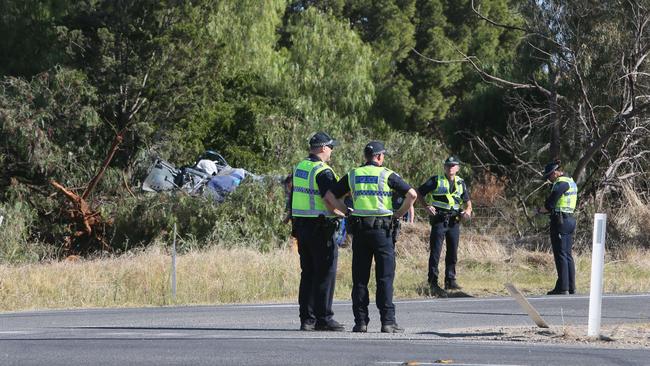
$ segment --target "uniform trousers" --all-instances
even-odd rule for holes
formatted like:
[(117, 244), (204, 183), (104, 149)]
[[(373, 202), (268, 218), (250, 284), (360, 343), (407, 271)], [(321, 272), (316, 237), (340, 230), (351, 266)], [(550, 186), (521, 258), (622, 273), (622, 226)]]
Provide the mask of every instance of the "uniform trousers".
[(439, 273), (438, 269), (443, 242), (446, 243), (445, 270), (445, 280), (456, 280), (456, 270), (457, 256), (460, 232), (460, 223), (453, 218), (449, 218), (445, 220), (444, 216), (436, 215), (431, 218), (430, 222), (431, 226), (430, 241), (430, 254), (428, 264), (428, 281), (430, 284), (437, 283)]
[(299, 289), (299, 314), (302, 323), (327, 323), (333, 318), (332, 304), (335, 286), (338, 252), (338, 248), (333, 241), (333, 236), (336, 226), (318, 223), (318, 219), (300, 218), (296, 220), (295, 232), (298, 240), (298, 251), (300, 258), (301, 273)]
[(566, 291), (575, 292), (575, 266), (572, 254), (573, 234), (576, 227), (576, 221), (574, 216), (570, 214), (556, 213), (551, 214), (550, 231), (550, 236), (557, 274), (558, 278), (554, 289), (558, 291)]
[(352, 263), (352, 272), (353, 286), (351, 295), (355, 324), (369, 324), (369, 318), (368, 312), (369, 298), (368, 283), (369, 283), (372, 260), (375, 259), (375, 274), (377, 287), (376, 294), (376, 305), (379, 310), (382, 325), (395, 324), (395, 307), (393, 303), (393, 285), (395, 274), (395, 249), (391, 231), (386, 227), (361, 228), (355, 230), (352, 243), (353, 256)]

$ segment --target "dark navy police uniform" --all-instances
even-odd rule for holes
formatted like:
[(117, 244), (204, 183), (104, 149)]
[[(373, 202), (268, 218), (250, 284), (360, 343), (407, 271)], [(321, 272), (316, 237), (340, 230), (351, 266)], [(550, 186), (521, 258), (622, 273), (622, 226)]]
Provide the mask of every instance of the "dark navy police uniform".
[[(393, 283), (395, 275), (395, 248), (391, 230), (392, 216), (376, 216), (358, 217), (354, 216), (350, 220), (357, 220), (356, 224), (350, 224), (353, 236), (352, 246), (353, 254), (352, 268), (353, 286), (352, 292), (353, 314), (357, 325), (367, 325), (369, 321), (368, 309), (369, 301), (368, 283), (373, 257), (375, 261), (375, 271), (377, 287), (376, 304), (379, 311), (382, 325), (396, 324), (395, 315), (395, 307), (393, 303)], [(388, 186), (401, 195), (405, 195), (412, 188), (398, 174), (392, 173), (388, 178)], [(332, 188), (332, 192), (338, 199), (351, 191), (347, 174)], [(372, 165), (379, 166), (373, 162), (367, 162), (363, 166)]]
[[(293, 231), (298, 243), (298, 252), (300, 257), (301, 275), (299, 290), (299, 316), (302, 324), (313, 324), (317, 327), (322, 324), (328, 324), (333, 318), (332, 304), (335, 284), (338, 254), (338, 248), (333, 241), (333, 235), (336, 228), (335, 220), (321, 217), (293, 217)], [(320, 196), (324, 197), (325, 193), (337, 182), (332, 170), (327, 169), (316, 175)], [(318, 157), (310, 154), (308, 160), (316, 162), (321, 161)]]
[[(428, 265), (428, 280), (429, 284), (437, 283), (439, 273), (438, 269), (443, 242), (446, 242), (445, 271), (445, 283), (456, 279), (456, 270), (457, 256), (460, 232), (460, 217), (450, 211), (439, 208), (436, 209), (437, 214), (429, 218), (431, 226), (430, 241), (430, 253)], [(437, 176), (433, 176), (418, 188), (418, 194), (424, 198), (427, 194), (436, 190), (438, 182)], [(463, 191), (461, 198), (464, 203), (470, 201), (470, 195), (464, 181), (462, 181)], [(455, 192), (456, 186), (450, 183), (451, 193)]]
[(573, 214), (555, 211), (556, 204), (563, 194), (569, 190), (569, 183), (565, 182), (558, 182), (553, 188), (544, 205), (547, 210), (551, 212), (550, 217), (550, 236), (555, 263), (558, 276), (555, 287), (553, 291), (569, 291), (569, 293), (575, 293), (575, 266), (572, 254), (573, 234), (576, 227), (576, 220)]

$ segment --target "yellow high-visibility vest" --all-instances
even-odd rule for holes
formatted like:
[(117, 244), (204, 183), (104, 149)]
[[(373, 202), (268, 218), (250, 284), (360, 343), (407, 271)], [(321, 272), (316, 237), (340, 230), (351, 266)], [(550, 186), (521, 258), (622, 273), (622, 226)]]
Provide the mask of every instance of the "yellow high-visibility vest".
[(563, 193), (556, 203), (554, 210), (558, 212), (573, 213), (575, 209), (577, 202), (577, 196), (578, 190), (576, 184), (572, 178), (562, 176), (557, 178), (553, 185), (552, 189), (554, 189), (556, 184), (563, 182), (569, 183), (569, 189)]
[(352, 216), (391, 216), (393, 213), (392, 198), (392, 191), (388, 185), (388, 178), (394, 172), (386, 168), (371, 165), (367, 165), (350, 170), (348, 174), (348, 181), (352, 197), (354, 210)]
[(459, 210), (463, 202), (461, 198), (464, 192), (463, 187), (463, 179), (457, 176), (454, 177), (454, 182), (455, 188), (454, 192), (451, 192), (449, 181), (445, 175), (437, 176), (437, 188), (426, 195), (425, 200), (429, 205), (446, 210)]
[(293, 175), (292, 208), (292, 217), (318, 217), (322, 215), (326, 217), (335, 217), (334, 213), (328, 210), (320, 194), (319, 188), (316, 177), (319, 173), (327, 169), (331, 170), (338, 181), (338, 177), (331, 167), (327, 163), (320, 161), (313, 161), (306, 159), (298, 164), (294, 170)]

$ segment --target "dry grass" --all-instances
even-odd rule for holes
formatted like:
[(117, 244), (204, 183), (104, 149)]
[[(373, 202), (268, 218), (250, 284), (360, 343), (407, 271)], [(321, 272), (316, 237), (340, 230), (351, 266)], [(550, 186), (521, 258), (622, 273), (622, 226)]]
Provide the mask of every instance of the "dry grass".
[[(288, 301), (296, 302), (299, 277), (299, 257), (291, 246), (266, 253), (241, 248), (225, 249), (216, 248), (193, 252), (178, 257), (178, 281), (176, 301), (172, 301), (170, 294), (170, 257), (165, 248), (158, 244), (144, 252), (115, 258), (88, 260), (79, 259), (28, 265), (0, 265), (0, 310), (48, 308), (134, 306), (155, 306), (175, 304), (201, 304)], [(465, 234), (461, 238), (458, 269), (458, 279), (465, 293), (472, 296), (506, 295), (503, 283), (512, 282), (526, 294), (542, 294), (554, 285), (555, 276), (552, 253), (527, 250), (491, 240), (490, 236)], [(428, 224), (417, 223), (405, 226), (397, 247), (398, 257), (395, 289), (397, 298), (414, 298), (423, 296), (426, 285), (428, 254)], [(605, 292), (650, 292), (650, 250), (629, 248), (618, 253), (614, 261), (609, 255), (606, 261)], [(351, 288), (351, 252), (348, 247), (340, 250), (335, 298), (342, 300), (349, 300)], [(588, 292), (591, 260), (587, 253), (576, 256), (578, 292)], [(374, 294), (374, 279), (370, 285)]]

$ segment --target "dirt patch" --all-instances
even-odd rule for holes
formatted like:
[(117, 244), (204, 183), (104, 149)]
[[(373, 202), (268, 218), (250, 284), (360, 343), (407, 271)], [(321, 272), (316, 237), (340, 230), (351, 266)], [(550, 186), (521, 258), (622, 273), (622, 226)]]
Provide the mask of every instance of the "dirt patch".
[(650, 348), (650, 322), (641, 324), (629, 324), (605, 325), (601, 327), (601, 336), (597, 338), (587, 336), (587, 325), (571, 326), (552, 326), (546, 329), (534, 327), (512, 327), (447, 329), (466, 339), (489, 340), (515, 342), (587, 345), (591, 345), (599, 347), (624, 348)]

